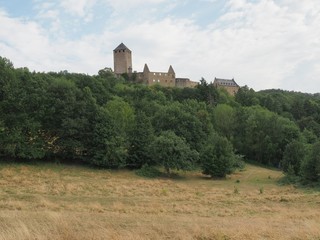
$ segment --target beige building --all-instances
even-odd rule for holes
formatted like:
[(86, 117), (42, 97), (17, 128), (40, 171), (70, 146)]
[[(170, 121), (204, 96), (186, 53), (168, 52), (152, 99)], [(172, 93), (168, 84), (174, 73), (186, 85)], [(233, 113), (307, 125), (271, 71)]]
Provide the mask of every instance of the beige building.
[(218, 88), (222, 88), (226, 89), (226, 90), (230, 95), (234, 96), (238, 91), (240, 87), (239, 86), (234, 80), (235, 79), (225, 79), (215, 78), (213, 84), (214, 86)]
[[(187, 87), (194, 87), (199, 83), (191, 80), (187, 78), (177, 78), (172, 66), (169, 67), (168, 72), (151, 72), (147, 64), (146, 63), (142, 72), (136, 72), (136, 81), (148, 85), (153, 85), (158, 84), (165, 87), (178, 87), (182, 88)], [(129, 76), (133, 73), (132, 70), (132, 54), (130, 50), (122, 43), (113, 51), (114, 59), (114, 73), (117, 75), (126, 74), (126, 72)]]
[(147, 64), (145, 64), (143, 71), (144, 72), (141, 72), (137, 73), (137, 81), (148, 85), (153, 85), (158, 84), (162, 86), (169, 87), (175, 87), (175, 73), (172, 67), (173, 66), (170, 66), (168, 72), (151, 72)]

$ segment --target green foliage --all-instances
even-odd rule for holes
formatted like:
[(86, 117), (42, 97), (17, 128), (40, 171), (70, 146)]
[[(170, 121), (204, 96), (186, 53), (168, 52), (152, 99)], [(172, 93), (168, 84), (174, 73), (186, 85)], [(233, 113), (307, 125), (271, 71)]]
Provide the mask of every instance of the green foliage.
[(170, 170), (174, 169), (177, 170), (189, 170), (193, 169), (195, 163), (198, 159), (199, 155), (197, 151), (191, 150), (185, 139), (181, 138), (171, 131), (164, 131), (157, 137), (155, 139), (151, 145), (151, 155), (154, 161), (158, 164), (164, 167), (167, 173), (170, 174)]
[(246, 166), (246, 164), (244, 160), (243, 161), (244, 156), (243, 155), (235, 154), (234, 156), (233, 169), (234, 170), (244, 170)]
[(320, 181), (320, 142), (316, 142), (318, 143), (313, 144), (309, 155), (307, 157), (305, 161), (303, 162), (302, 167), (302, 176), (305, 180), (315, 182)]
[(144, 112), (139, 111), (136, 115), (135, 122), (133, 129), (128, 133), (130, 133), (129, 140), (130, 144), (128, 154), (127, 166), (134, 167), (138, 167), (145, 166), (145, 164), (152, 164), (152, 159), (150, 155), (150, 151), (149, 147), (150, 143), (154, 141), (154, 132), (151, 123), (150, 119), (146, 116)]
[(139, 169), (134, 172), (139, 176), (149, 178), (156, 178), (160, 176), (161, 176), (162, 173), (156, 168), (152, 166), (150, 166), (146, 164), (144, 165)]
[(259, 103), (259, 101), (255, 92), (253, 89), (249, 89), (248, 86), (245, 86), (240, 88), (235, 96), (235, 100), (243, 106), (251, 106), (258, 105)]
[(212, 177), (222, 178), (226, 177), (226, 175), (231, 173), (234, 165), (235, 157), (231, 143), (224, 137), (217, 135), (213, 135), (208, 143), (201, 152), (201, 161), (202, 169), (203, 173)]
[(212, 83), (209, 83), (209, 85), (203, 77), (200, 81), (200, 82), (196, 87), (196, 88), (198, 92), (197, 100), (205, 102), (210, 105), (215, 105), (218, 103), (219, 99), (219, 93), (217, 89), (217, 87), (216, 89)]
[(281, 161), (281, 166), (284, 172), (290, 175), (300, 175), (300, 173), (301, 165), (304, 160), (307, 151), (306, 147), (304, 143), (298, 140), (294, 140), (294, 141), (288, 144), (285, 149), (283, 158)]
[(234, 141), (235, 146), (240, 153), (245, 155), (249, 159), (254, 159), (258, 162), (267, 165), (278, 166), (283, 156), (283, 153), (287, 144), (300, 137), (300, 133), (299, 129), (294, 122), (291, 121), (265, 109), (258, 106), (253, 107), (243, 108), (237, 113), (236, 122), (238, 123)]
[(94, 136), (92, 150), (93, 157), (91, 161), (93, 164), (105, 167), (114, 168), (118, 168), (126, 166), (126, 160), (128, 156), (128, 151), (129, 143), (127, 134), (126, 130), (130, 129), (132, 123), (131, 122), (134, 118), (133, 112), (130, 106), (121, 99), (118, 99), (108, 105), (99, 109), (99, 110), (94, 129)]
[[(191, 113), (185, 110), (185, 106), (180, 103), (175, 102), (171, 104), (163, 107), (155, 115), (153, 119), (153, 124), (155, 129), (158, 134), (162, 131), (173, 131), (176, 135), (185, 139), (192, 149), (198, 150), (201, 148), (202, 144), (206, 139), (206, 134), (204, 131), (205, 126), (203, 124), (197, 116), (197, 115)], [(191, 112), (195, 113), (194, 111)]]
[(233, 136), (236, 129), (235, 116), (235, 111), (231, 106), (224, 104), (219, 104), (214, 108), (213, 113), (213, 120), (214, 124), (213, 124), (216, 131), (221, 135), (226, 137), (230, 140)]

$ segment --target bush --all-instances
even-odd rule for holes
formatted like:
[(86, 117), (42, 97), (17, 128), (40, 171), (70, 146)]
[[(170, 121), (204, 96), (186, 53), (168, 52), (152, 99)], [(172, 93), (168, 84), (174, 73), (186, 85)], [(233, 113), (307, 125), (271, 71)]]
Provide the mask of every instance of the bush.
[(233, 169), (236, 170), (241, 170), (245, 169), (245, 165), (246, 166), (244, 159), (243, 161), (244, 156), (243, 155), (239, 155), (237, 153), (234, 157)]
[(143, 165), (141, 168), (135, 171), (136, 175), (143, 177), (150, 178), (156, 178), (160, 176), (161, 176), (162, 173), (157, 169), (154, 167), (146, 165)]

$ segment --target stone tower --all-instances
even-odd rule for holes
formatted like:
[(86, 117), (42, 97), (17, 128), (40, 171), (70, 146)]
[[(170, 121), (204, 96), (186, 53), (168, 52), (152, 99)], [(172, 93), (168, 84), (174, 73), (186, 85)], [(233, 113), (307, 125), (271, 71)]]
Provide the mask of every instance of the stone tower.
[(113, 52), (114, 56), (114, 73), (118, 75), (125, 73), (131, 74), (132, 72), (132, 61), (131, 50), (126, 47), (122, 42)]

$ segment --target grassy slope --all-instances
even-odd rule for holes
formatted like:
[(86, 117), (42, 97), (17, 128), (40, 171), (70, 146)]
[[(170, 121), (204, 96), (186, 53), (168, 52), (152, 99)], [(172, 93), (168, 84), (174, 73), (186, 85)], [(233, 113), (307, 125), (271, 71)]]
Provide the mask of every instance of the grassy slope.
[(122, 171), (95, 170), (77, 166), (42, 165), (38, 166), (22, 165), (1, 165), (0, 166), (0, 239), (137, 239), (320, 239), (320, 193), (307, 193), (289, 186), (279, 186), (275, 183), (282, 176), (281, 172), (248, 165), (246, 171), (236, 173), (226, 180), (209, 180), (197, 173), (188, 173), (177, 179), (143, 179), (132, 172)]

